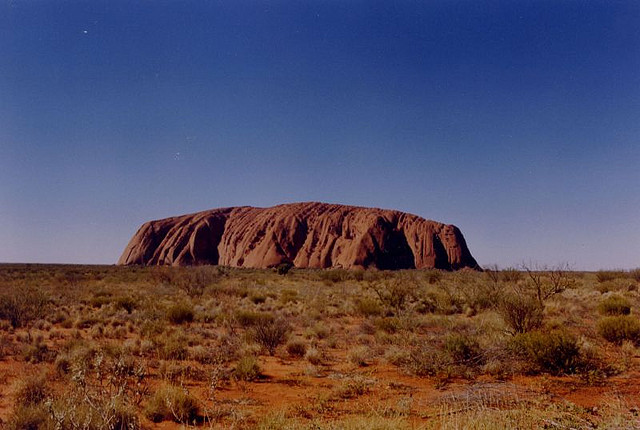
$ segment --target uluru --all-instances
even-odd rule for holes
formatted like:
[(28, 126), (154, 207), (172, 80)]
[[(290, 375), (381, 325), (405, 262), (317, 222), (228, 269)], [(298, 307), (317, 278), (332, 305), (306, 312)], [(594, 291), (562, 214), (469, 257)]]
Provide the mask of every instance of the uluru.
[(118, 261), (119, 265), (219, 265), (250, 268), (267, 268), (287, 263), (299, 268), (334, 268), (357, 269), (374, 268), (382, 270), (411, 269), (433, 269), (454, 270), (479, 267), (469, 250), (461, 232), (456, 226), (429, 220), (400, 211), (313, 202), (284, 204), (267, 208), (245, 206), (214, 209), (191, 214), (150, 221), (143, 224), (131, 239)]

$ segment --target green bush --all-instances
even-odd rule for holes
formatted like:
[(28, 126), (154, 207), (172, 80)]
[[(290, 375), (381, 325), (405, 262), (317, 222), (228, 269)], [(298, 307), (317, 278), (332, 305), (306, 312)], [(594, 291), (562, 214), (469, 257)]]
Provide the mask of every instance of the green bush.
[(405, 360), (402, 363), (410, 373), (420, 377), (429, 376), (444, 376), (445, 378), (449, 376), (452, 364), (450, 356), (429, 343), (425, 342), (413, 348), (412, 348)]
[(95, 308), (100, 308), (105, 305), (108, 305), (112, 300), (111, 296), (106, 293), (97, 293), (91, 298), (90, 302), (91, 306)]
[(167, 317), (171, 323), (175, 324), (179, 324), (188, 323), (192, 322), (194, 318), (194, 313), (193, 306), (189, 304), (185, 303), (177, 303), (170, 306), (167, 310)]
[(596, 277), (597, 281), (601, 283), (609, 281), (612, 281), (616, 279), (625, 278), (626, 276), (625, 272), (619, 270), (613, 271), (610, 270), (608, 271), (601, 270), (596, 273)]
[(294, 266), (293, 264), (289, 262), (279, 264), (275, 269), (276, 271), (279, 275), (286, 275)]
[(157, 390), (150, 399), (145, 409), (145, 415), (152, 421), (156, 423), (167, 420), (171, 420), (178, 423), (193, 423), (199, 417), (199, 405), (197, 399), (184, 390), (183, 388), (171, 385), (167, 385)]
[(7, 423), (7, 430), (53, 430), (57, 428), (51, 418), (45, 405), (31, 405), (27, 406), (21, 405), (14, 410)]
[(55, 351), (49, 349), (42, 339), (36, 338), (33, 343), (25, 347), (22, 354), (25, 361), (31, 363), (35, 363), (50, 362), (54, 360), (56, 355)]
[(307, 350), (305, 354), (305, 359), (313, 365), (318, 366), (324, 364), (326, 360), (326, 356), (324, 352), (316, 347), (312, 347)]
[(253, 304), (261, 304), (266, 302), (267, 297), (263, 294), (261, 294), (257, 292), (254, 292), (250, 294), (249, 298)]
[(481, 364), (483, 361), (483, 356), (482, 351), (476, 339), (464, 334), (450, 334), (445, 338), (444, 345), (444, 349), (456, 364)]
[(301, 340), (292, 340), (287, 343), (286, 348), (287, 351), (290, 355), (298, 357), (304, 357), (307, 350), (305, 342)]
[(292, 302), (296, 302), (298, 298), (298, 293), (296, 290), (290, 289), (283, 289), (281, 293), (280, 300), (282, 304), (286, 304)]
[(377, 316), (382, 314), (382, 308), (378, 300), (368, 297), (363, 297), (356, 300), (355, 304), (355, 308), (358, 313), (365, 317), (372, 316)]
[(619, 315), (629, 315), (631, 310), (631, 305), (629, 301), (625, 298), (619, 295), (612, 295), (601, 301), (598, 307), (599, 312), (604, 315), (612, 316)]
[(42, 403), (51, 395), (51, 391), (48, 386), (46, 376), (43, 374), (38, 374), (36, 375), (30, 375), (21, 380), (18, 385), (15, 394), (15, 401), (18, 406), (34, 406)]
[(22, 289), (16, 288), (11, 292), (0, 296), (0, 319), (8, 320), (13, 328), (18, 328), (26, 325), (33, 320), (42, 319), (46, 316), (50, 302), (49, 297), (41, 290), (34, 288), (30, 288)]
[(182, 360), (186, 359), (188, 354), (187, 343), (186, 339), (182, 336), (177, 335), (173, 335), (166, 339), (163, 344), (161, 350), (163, 359), (174, 360)]
[(116, 309), (123, 309), (129, 314), (135, 309), (137, 308), (137, 304), (134, 298), (126, 296), (122, 297), (118, 297), (115, 301), (115, 305)]
[(256, 323), (251, 330), (251, 337), (259, 344), (268, 350), (269, 354), (273, 356), (278, 346), (285, 342), (291, 329), (287, 321), (281, 318), (276, 319), (264, 319)]
[(515, 268), (504, 268), (500, 273), (500, 278), (503, 282), (508, 283), (517, 283), (522, 277), (522, 272)]
[(543, 319), (543, 306), (536, 298), (529, 295), (512, 293), (505, 295), (500, 302), (498, 306), (498, 312), (503, 318), (505, 322), (511, 329), (513, 333), (524, 333), (541, 327)]
[(460, 292), (464, 297), (468, 307), (474, 311), (496, 308), (500, 300), (502, 290), (498, 283), (484, 282), (476, 282), (466, 285), (460, 289)]
[(394, 279), (396, 278), (369, 284), (370, 289), (374, 292), (382, 304), (388, 311), (397, 313), (403, 311), (410, 299), (414, 297), (415, 289), (415, 285), (402, 279)]
[(451, 315), (459, 313), (464, 309), (464, 300), (457, 292), (451, 291), (447, 288), (443, 288), (441, 284), (439, 289), (435, 291), (428, 291), (420, 297), (417, 311), (421, 313), (434, 313), (444, 315)]
[(356, 346), (348, 351), (347, 356), (348, 360), (353, 364), (360, 367), (364, 367), (368, 365), (368, 361), (371, 359), (372, 353), (368, 346), (360, 345)]
[(241, 358), (238, 362), (235, 368), (234, 373), (235, 377), (239, 380), (244, 381), (253, 381), (259, 378), (262, 373), (256, 357), (250, 355), (246, 355)]
[(130, 406), (125, 406), (116, 404), (110, 411), (112, 419), (108, 428), (116, 430), (137, 430), (141, 429), (139, 419), (134, 408)]
[(234, 317), (235, 321), (242, 327), (252, 327), (261, 324), (267, 323), (274, 320), (273, 315), (267, 313), (257, 312), (243, 310), (239, 310), (235, 312)]
[(596, 290), (602, 294), (604, 294), (608, 292), (615, 291), (620, 289), (619, 285), (614, 281), (603, 281), (605, 282), (598, 283), (595, 287)]
[(377, 330), (380, 330), (390, 334), (396, 333), (401, 327), (400, 321), (395, 317), (381, 317), (374, 320), (374, 325)]
[(623, 341), (628, 340), (636, 344), (640, 343), (640, 323), (636, 317), (625, 315), (620, 315), (618, 316), (614, 316), (606, 317), (600, 320), (597, 325), (597, 329), (599, 334), (608, 341), (617, 344), (622, 344)]
[(547, 372), (554, 375), (567, 374), (573, 374), (580, 370), (582, 362), (580, 348), (578, 341), (574, 336), (563, 330), (556, 330), (549, 333), (545, 333), (540, 331), (534, 331), (525, 333), (521, 333), (514, 337), (511, 345), (514, 352), (521, 357), (527, 360), (532, 366), (531, 370), (535, 373), (540, 372)]
[(442, 278), (442, 273), (440, 270), (434, 269), (432, 270), (428, 270), (424, 272), (424, 275), (426, 279), (429, 284), (435, 284), (439, 282)]

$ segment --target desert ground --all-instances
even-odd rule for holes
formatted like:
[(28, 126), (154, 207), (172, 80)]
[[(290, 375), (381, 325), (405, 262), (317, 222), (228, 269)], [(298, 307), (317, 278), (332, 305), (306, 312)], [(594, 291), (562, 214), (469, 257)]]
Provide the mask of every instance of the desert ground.
[(427, 270), (379, 271), (305, 270), (281, 266), (274, 269), (254, 270), (212, 266), (186, 267), (146, 267), (0, 264), (0, 429), (157, 429), (198, 428), (233, 429), (549, 429), (640, 428), (640, 271), (571, 272), (566, 265), (450, 272)]

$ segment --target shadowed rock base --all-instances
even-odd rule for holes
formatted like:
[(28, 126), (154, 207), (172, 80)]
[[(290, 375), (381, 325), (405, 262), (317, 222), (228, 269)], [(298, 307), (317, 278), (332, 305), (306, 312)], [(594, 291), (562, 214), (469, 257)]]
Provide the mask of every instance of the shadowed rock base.
[(451, 270), (466, 268), (479, 269), (478, 264), (470, 253), (462, 234), (457, 227), (440, 223), (398, 211), (320, 203), (294, 203), (265, 208), (243, 207), (224, 208), (148, 222), (142, 225), (130, 241), (117, 263), (123, 265), (191, 265), (208, 264), (238, 267), (261, 268), (273, 267), (287, 262), (301, 268), (373, 268), (384, 269), (433, 268)]

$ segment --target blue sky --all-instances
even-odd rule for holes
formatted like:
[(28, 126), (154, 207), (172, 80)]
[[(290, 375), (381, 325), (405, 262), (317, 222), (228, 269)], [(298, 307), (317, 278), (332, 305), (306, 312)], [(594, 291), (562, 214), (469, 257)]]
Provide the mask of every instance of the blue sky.
[(114, 263), (136, 229), (146, 220), (232, 205), (268, 206), (293, 201), (321, 201), (396, 209), (459, 226), (479, 263), (512, 266), (524, 262), (552, 265), (565, 262), (580, 270), (640, 267), (640, 3), (633, 1), (208, 1), (4, 1), (0, 10), (0, 262)]

